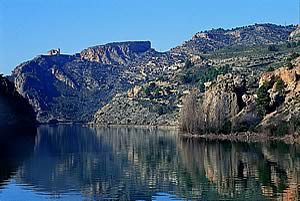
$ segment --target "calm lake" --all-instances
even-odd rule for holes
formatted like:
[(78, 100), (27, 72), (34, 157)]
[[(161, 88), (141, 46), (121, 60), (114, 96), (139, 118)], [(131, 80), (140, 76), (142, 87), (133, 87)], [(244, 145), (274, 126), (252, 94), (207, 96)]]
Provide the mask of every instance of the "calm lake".
[(223, 142), (189, 139), (181, 138), (175, 130), (130, 128), (90, 128), (78, 125), (62, 125), (58, 126), (42, 126), (38, 128), (35, 136), (8, 140), (5, 143), (1, 142), (0, 167), (0, 201), (75, 200), (253, 200), (299, 200), (300, 168), (300, 146), (288, 145), (282, 143), (256, 144)]

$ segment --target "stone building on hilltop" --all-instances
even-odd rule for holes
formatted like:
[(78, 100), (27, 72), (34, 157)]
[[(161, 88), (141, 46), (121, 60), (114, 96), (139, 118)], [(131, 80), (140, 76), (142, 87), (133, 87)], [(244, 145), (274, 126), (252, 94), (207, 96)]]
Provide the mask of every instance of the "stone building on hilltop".
[(56, 49), (52, 49), (48, 51), (48, 55), (53, 55), (51, 56), (56, 55), (60, 55), (60, 48)]

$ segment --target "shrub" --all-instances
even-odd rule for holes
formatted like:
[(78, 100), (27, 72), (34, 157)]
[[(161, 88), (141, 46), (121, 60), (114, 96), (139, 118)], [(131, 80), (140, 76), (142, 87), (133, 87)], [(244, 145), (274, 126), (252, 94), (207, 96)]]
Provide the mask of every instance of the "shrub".
[(270, 135), (277, 136), (283, 136), (287, 134), (288, 134), (289, 130), (289, 127), (288, 122), (282, 121), (284, 122), (281, 122), (277, 125), (271, 125), (267, 127), (268, 131), (269, 131)]
[(275, 70), (274, 67), (269, 67), (267, 70), (267, 72), (271, 72)]
[(268, 83), (264, 83), (257, 91), (257, 101), (258, 111), (261, 116), (264, 116), (269, 110), (270, 109), (269, 106), (271, 99), (268, 92), (269, 86), (268, 86), (269, 84)]
[(276, 80), (275, 84), (275, 88), (277, 92), (283, 93), (284, 91), (284, 84), (283, 80), (279, 78), (279, 79)]
[(292, 70), (294, 66), (293, 65), (290, 61), (289, 63), (288, 61), (287, 66), (290, 71), (291, 68)]
[(232, 124), (230, 120), (226, 120), (221, 130), (220, 129), (221, 133), (227, 134), (231, 132), (232, 130)]
[(278, 51), (279, 50), (277, 46), (272, 44), (273, 45), (269, 45), (268, 47), (268, 51)]
[(294, 52), (292, 52), (287, 59), (288, 63), (289, 62), (295, 59), (300, 56), (298, 53)]
[(191, 68), (186, 70), (179, 76), (179, 80), (184, 84), (190, 84), (196, 86), (202, 92), (204, 92), (205, 86), (204, 88), (204, 83), (210, 81), (214, 80), (216, 79), (218, 75), (222, 75), (227, 73), (230, 72), (230, 68), (231, 69), (229, 65), (225, 65), (223, 66), (218, 68), (209, 66), (203, 66), (199, 68), (195, 69), (196, 68)]

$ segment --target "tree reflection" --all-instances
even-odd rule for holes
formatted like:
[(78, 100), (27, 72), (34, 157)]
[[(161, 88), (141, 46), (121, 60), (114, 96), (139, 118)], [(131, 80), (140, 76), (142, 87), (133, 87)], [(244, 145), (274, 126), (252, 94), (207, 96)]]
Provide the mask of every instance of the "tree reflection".
[[(298, 200), (299, 196), (299, 157), (296, 156), (300, 153), (299, 146), (286, 145), (282, 143), (272, 143), (264, 145), (260, 144), (235, 143), (231, 142), (213, 142), (201, 140), (195, 140), (181, 138), (180, 148), (184, 165), (188, 168), (192, 178), (196, 178), (200, 171), (208, 179), (209, 183), (214, 184), (220, 196), (227, 198), (256, 200), (266, 198), (274, 200)], [(203, 183), (195, 180), (193, 184), (199, 188)]]
[(73, 125), (65, 126), (43, 126), (39, 128), (33, 155), (27, 160), (23, 164), (17, 171), (17, 183), (29, 185), (33, 191), (44, 192), (58, 196), (65, 193), (76, 192), (91, 200), (111, 199), (124, 200), (151, 200), (153, 196), (163, 192), (192, 200), (217, 200), (221, 199), (238, 200), (297, 200), (299, 195), (298, 188), (300, 147), (276, 143), (272, 143), (265, 145), (255, 144), (209, 141), (183, 138), (178, 136), (176, 130), (147, 129), (118, 127), (114, 128), (91, 128)]

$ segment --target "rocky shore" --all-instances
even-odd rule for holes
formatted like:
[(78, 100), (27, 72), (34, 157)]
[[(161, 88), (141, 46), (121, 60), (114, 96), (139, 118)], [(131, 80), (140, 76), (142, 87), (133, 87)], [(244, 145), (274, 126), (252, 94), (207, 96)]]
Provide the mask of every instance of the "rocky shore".
[(287, 135), (278, 137), (274, 136), (270, 136), (264, 133), (245, 132), (243, 133), (222, 134), (216, 134), (212, 133), (208, 134), (195, 135), (187, 133), (181, 133), (180, 136), (184, 138), (197, 139), (209, 140), (214, 141), (227, 141), (240, 142), (255, 143), (276, 141), (280, 142), (279, 141), (283, 142), (287, 144), (300, 144), (300, 136), (298, 135)]

